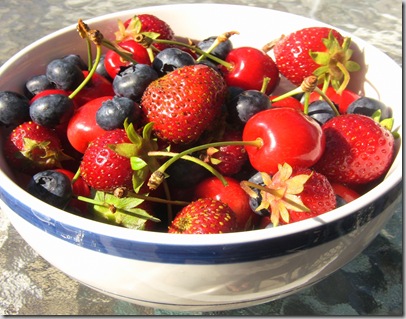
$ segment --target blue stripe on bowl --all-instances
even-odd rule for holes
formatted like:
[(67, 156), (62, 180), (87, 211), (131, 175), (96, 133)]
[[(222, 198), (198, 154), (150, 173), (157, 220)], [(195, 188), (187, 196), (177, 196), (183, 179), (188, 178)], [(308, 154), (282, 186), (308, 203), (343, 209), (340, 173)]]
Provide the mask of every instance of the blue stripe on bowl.
[(364, 208), (339, 220), (292, 235), (266, 239), (252, 242), (222, 245), (206, 245), (202, 246), (157, 244), (112, 237), (84, 230), (65, 224), (41, 214), (14, 197), (4, 189), (0, 189), (0, 195), (3, 202), (7, 205), (18, 215), (36, 227), (51, 235), (76, 245), (95, 251), (121, 257), (152, 262), (179, 264), (218, 264), (235, 263), (266, 259), (280, 256), (306, 249), (328, 242), (351, 232), (364, 225), (380, 214), (401, 194), (402, 188), (401, 182), (383, 196)]

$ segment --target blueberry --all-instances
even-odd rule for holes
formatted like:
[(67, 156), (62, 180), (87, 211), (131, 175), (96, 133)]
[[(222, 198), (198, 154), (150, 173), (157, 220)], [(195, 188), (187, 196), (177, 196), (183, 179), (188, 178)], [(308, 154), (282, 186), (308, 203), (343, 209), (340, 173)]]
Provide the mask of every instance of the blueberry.
[(317, 100), (310, 103), (308, 109), (308, 115), (318, 122), (321, 126), (322, 125), (332, 118), (335, 117), (335, 113), (331, 107), (326, 101), (322, 100)]
[(42, 91), (55, 88), (54, 84), (49, 81), (47, 76), (44, 74), (40, 74), (42, 75), (37, 75), (30, 78), (25, 84), (25, 88), (27, 96), (31, 98)]
[(152, 66), (157, 72), (160, 77), (168, 73), (173, 71), (178, 68), (189, 65), (193, 65), (196, 63), (192, 55), (178, 48), (166, 48), (160, 52), (156, 55), (153, 61)]
[(228, 104), (229, 118), (231, 122), (239, 126), (243, 125), (254, 115), (259, 112), (271, 108), (271, 101), (267, 95), (257, 90), (246, 90), (239, 94)]
[[(221, 42), (209, 53), (223, 60), (226, 58), (229, 53), (233, 48), (232, 42), (228, 39), (226, 41), (222, 42)], [(206, 51), (210, 48), (213, 43), (217, 38), (217, 36), (212, 36), (208, 38), (201, 41), (197, 44), (197, 47), (204, 51)]]
[(60, 124), (65, 123), (69, 120), (74, 110), (74, 105), (72, 100), (68, 96), (60, 94), (49, 94), (39, 98), (34, 101), (31, 105), (29, 109), (29, 113), (32, 121), (40, 125), (48, 127), (53, 128)]
[(59, 208), (64, 208), (69, 202), (72, 196), (72, 188), (70, 179), (64, 174), (60, 172), (52, 170), (46, 170), (38, 173), (33, 176), (28, 183), (27, 187), (27, 191), (32, 195), (48, 203), (49, 204)]
[(167, 180), (170, 187), (175, 187), (183, 189), (187, 188), (192, 187), (201, 181), (205, 178), (209, 176), (210, 173), (202, 166), (187, 160), (178, 160), (180, 161), (175, 161), (172, 165), (168, 167), (167, 172), (169, 176)]
[(61, 59), (64, 61), (77, 66), (78, 67), (82, 70), (87, 70), (88, 68), (87, 64), (84, 61), (79, 55), (75, 54), (70, 54), (65, 56)]
[(127, 117), (129, 122), (134, 122), (139, 119), (141, 114), (141, 110), (138, 104), (129, 98), (116, 96), (111, 99), (103, 102), (101, 106), (96, 113), (96, 122), (99, 126), (105, 130), (112, 130), (118, 128), (122, 128), (125, 120)]
[(66, 90), (73, 90), (77, 88), (81, 83), (84, 79), (84, 75), (81, 69), (77, 65), (65, 60), (61, 59), (55, 59), (50, 62), (47, 66), (46, 71), (46, 75), (49, 81), (55, 84), (56, 88)]
[(24, 96), (18, 93), (10, 91), (0, 91), (0, 126), (17, 126), (22, 123), (30, 119), (29, 112), (29, 100)]
[(390, 118), (392, 117), (392, 110), (379, 100), (373, 98), (367, 97), (360, 97), (349, 105), (346, 112), (350, 114), (352, 113), (361, 114), (368, 116), (372, 116), (373, 113), (378, 110), (381, 110), (381, 119)]
[[(110, 81), (112, 81), (113, 80), (108, 73), (106, 69), (104, 61), (105, 59), (105, 54), (103, 54), (100, 58), (100, 60), (98, 64), (97, 63), (96, 72), (97, 73), (101, 75)], [(94, 60), (93, 63), (95, 62)]]
[[(258, 211), (256, 211), (256, 210), (261, 203), (262, 199), (261, 195), (260, 194), (260, 190), (256, 188), (250, 188), (259, 195), (255, 198), (250, 197), (249, 204), (252, 210), (252, 211), (261, 216), (269, 216), (271, 212), (267, 209), (262, 209)], [(257, 172), (248, 179), (248, 181), (258, 185), (263, 186), (265, 185), (263, 181), (262, 176), (260, 172)]]
[(120, 72), (116, 75), (113, 81), (113, 89), (116, 95), (129, 98), (136, 102), (139, 102), (141, 98), (144, 91), (151, 82), (158, 78), (157, 72), (150, 66), (143, 64), (137, 64), (135, 65), (131, 65)]

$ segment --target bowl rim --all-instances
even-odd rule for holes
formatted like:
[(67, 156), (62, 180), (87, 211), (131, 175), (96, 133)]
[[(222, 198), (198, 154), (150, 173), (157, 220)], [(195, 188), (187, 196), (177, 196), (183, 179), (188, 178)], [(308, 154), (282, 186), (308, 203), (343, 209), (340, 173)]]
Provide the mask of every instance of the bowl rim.
[[(44, 214), (67, 225), (72, 225), (94, 233), (114, 237), (142, 242), (176, 245), (202, 245), (221, 245), (252, 242), (289, 235), (301, 231), (311, 230), (322, 225), (344, 217), (357, 211), (373, 202), (375, 198), (379, 197), (397, 185), (402, 179), (402, 143), (388, 175), (380, 184), (358, 199), (334, 210), (316, 217), (270, 229), (263, 229), (223, 234), (212, 234), (208, 236), (181, 234), (171, 234), (158, 232), (129, 229), (106, 224), (71, 214), (61, 214), (60, 210), (36, 198), (12, 181), (4, 171), (0, 169), (0, 188), (12, 194), (17, 198), (21, 198), (32, 207)], [(349, 33), (334, 26), (316, 20), (290, 13), (266, 8), (231, 4), (209, 4), (205, 3), (195, 4), (174, 4), (149, 6), (115, 12), (88, 19), (87, 23), (96, 23), (104, 20), (131, 15), (138, 13), (150, 11), (157, 13), (161, 11), (176, 10), (180, 7), (192, 7), (196, 9), (200, 7), (223, 7), (257, 11), (267, 10), (274, 13), (313, 22), (318, 25), (333, 27), (344, 34)], [(42, 43), (76, 29), (76, 24), (57, 30), (33, 42), (15, 54), (0, 67), (0, 75), (17, 59)], [(379, 52), (386, 56), (386, 54), (358, 37), (351, 35), (356, 42), (362, 46)], [(400, 66), (388, 56), (388, 63), (393, 63), (401, 70)]]

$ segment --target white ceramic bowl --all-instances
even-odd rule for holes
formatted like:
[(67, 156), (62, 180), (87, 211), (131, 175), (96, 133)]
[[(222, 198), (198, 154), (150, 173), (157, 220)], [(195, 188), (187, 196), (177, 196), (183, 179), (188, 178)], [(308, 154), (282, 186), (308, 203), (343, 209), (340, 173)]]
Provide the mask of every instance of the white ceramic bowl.
[[(165, 309), (197, 311), (224, 310), (250, 306), (289, 295), (324, 278), (344, 265), (360, 253), (374, 238), (391, 216), (401, 199), (402, 185), (402, 154), (399, 152), (386, 178), (382, 183), (360, 198), (342, 207), (319, 217), (272, 229), (217, 235), (180, 235), (130, 230), (104, 224), (66, 213), (31, 196), (13, 182), (13, 175), (0, 155), (0, 189), (1, 207), (8, 215), (13, 225), (21, 235), (42, 257), (71, 277), (86, 285), (111, 296), (142, 305)], [(265, 39), (257, 36), (258, 30), (264, 30), (267, 41), (300, 28), (323, 24), (300, 16), (254, 7), (205, 4), (187, 4), (150, 7), (115, 13), (85, 21), (92, 28), (99, 28), (108, 38), (113, 33), (118, 18), (125, 19), (137, 13), (151, 13), (168, 22), (177, 35), (198, 39), (236, 29), (241, 34), (232, 38), (235, 47), (249, 45), (261, 48)], [(35, 42), (18, 53), (0, 68), (0, 90), (20, 90), (26, 79), (35, 74), (42, 73), (47, 62), (72, 52), (86, 57), (85, 45), (72, 25)], [(358, 58), (364, 57), (367, 68), (365, 79), (354, 83), (369, 96), (378, 98), (394, 109), (395, 127), (402, 125), (401, 70), (397, 64), (380, 51), (356, 37), (351, 38), (359, 47)], [(387, 85), (388, 77), (397, 79)]]

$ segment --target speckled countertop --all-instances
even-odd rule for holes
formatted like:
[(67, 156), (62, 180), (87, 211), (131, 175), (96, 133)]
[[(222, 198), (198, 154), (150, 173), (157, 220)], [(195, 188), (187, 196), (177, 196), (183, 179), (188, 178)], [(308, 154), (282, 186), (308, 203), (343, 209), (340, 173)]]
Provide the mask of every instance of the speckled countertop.
[[(291, 296), (261, 305), (242, 309), (218, 312), (195, 312), (179, 313), (138, 306), (114, 299), (92, 290), (72, 280), (40, 257), (26, 244), (0, 210), (0, 315), (202, 315), (266, 315), (310, 316), (331, 315), (403, 315), (403, 279), (402, 218), (403, 208), (399, 207), (391, 220), (367, 249), (354, 260), (337, 272), (315, 285)], [(337, 0), (234, 0), (221, 3), (243, 4), (285, 11), (323, 21), (349, 32), (369, 42), (386, 53), (400, 65), (402, 64), (402, 2), (394, 0), (369, 1)], [(79, 17), (85, 19), (112, 12), (144, 6), (176, 3), (176, 1), (139, 1), (119, 0), (109, 1), (87, 0), (11, 0), (0, 2), (0, 65), (19, 50), (37, 39), (61, 28), (76, 23)], [(216, 1), (182, 1), (182, 3), (210, 3)]]

